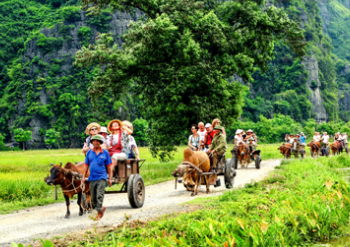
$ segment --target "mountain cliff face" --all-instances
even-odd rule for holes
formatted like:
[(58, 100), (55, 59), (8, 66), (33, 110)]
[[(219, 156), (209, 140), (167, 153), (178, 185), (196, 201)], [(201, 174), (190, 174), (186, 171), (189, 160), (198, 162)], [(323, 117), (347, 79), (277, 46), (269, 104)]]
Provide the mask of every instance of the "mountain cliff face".
[[(30, 5), (22, 0), (0, 2), (0, 13), (6, 21), (0, 25), (0, 31), (7, 34), (2, 37), (7, 40), (0, 49), (0, 124), (0, 133), (7, 134), (7, 139), (13, 139), (11, 133), (14, 128), (22, 127), (32, 129), (33, 138), (28, 145), (32, 148), (43, 148), (46, 130), (53, 128), (61, 133), (61, 147), (81, 147), (82, 133), (87, 123), (94, 121), (104, 123), (113, 118), (128, 119), (132, 120), (139, 116), (136, 105), (141, 104), (140, 99), (126, 93), (122, 100), (115, 100), (111, 94), (107, 93), (93, 106), (88, 96), (90, 81), (97, 69), (93, 68), (83, 70), (73, 67), (75, 53), (84, 45), (93, 44), (99, 32), (111, 32), (118, 46), (122, 45), (122, 35), (127, 29), (130, 21), (136, 21), (143, 15), (138, 10), (135, 14), (116, 12), (112, 13), (105, 11), (99, 16), (92, 16), (79, 9), (77, 1), (65, 1), (59, 6), (38, 3)], [(288, 47), (278, 42), (275, 47), (275, 59), (271, 61), (269, 71), (264, 74), (257, 72), (253, 75), (255, 80), (249, 85), (250, 89), (245, 98), (245, 104), (242, 119), (257, 121), (261, 115), (270, 118), (277, 113), (288, 115), (301, 122), (313, 117), (318, 123), (339, 118), (350, 121), (350, 66), (348, 62), (350, 58), (347, 48), (347, 39), (350, 39), (350, 32), (347, 27), (350, 23), (350, 0), (317, 1), (313, 0), (300, 0), (294, 1), (272, 0), (268, 3), (285, 9), (291, 18), (301, 19), (300, 25), (305, 29), (305, 37), (308, 42), (308, 55), (302, 60), (296, 59)], [(18, 30), (12, 30), (11, 20), (23, 24), (18, 26)], [(38, 16), (35, 23), (29, 22)], [(22, 37), (15, 34), (22, 31)]]

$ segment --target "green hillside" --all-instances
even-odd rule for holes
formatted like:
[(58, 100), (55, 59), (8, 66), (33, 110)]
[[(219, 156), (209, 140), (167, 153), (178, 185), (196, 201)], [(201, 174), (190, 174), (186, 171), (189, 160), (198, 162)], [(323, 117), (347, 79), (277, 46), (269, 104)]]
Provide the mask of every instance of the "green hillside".
[[(77, 50), (94, 42), (99, 33), (111, 32), (116, 43), (122, 44), (122, 34), (127, 30), (129, 21), (136, 21), (143, 15), (139, 12), (133, 13), (114, 12), (107, 9), (98, 17), (80, 10), (81, 2), (77, 0), (39, 0), (35, 1), (9, 0), (0, 2), (0, 128), (0, 132), (6, 136), (6, 140), (10, 142), (14, 128), (20, 127), (33, 130), (33, 139), (30, 143), (31, 148), (44, 148), (45, 131), (52, 128), (61, 133), (60, 147), (80, 147), (85, 126), (92, 121), (104, 123), (113, 118), (117, 118), (133, 120), (141, 117), (137, 107), (142, 104), (142, 100), (124, 91), (122, 99), (115, 99), (109, 91), (93, 105), (88, 93), (91, 79), (99, 72), (96, 68), (79, 69), (72, 66)], [(275, 58), (269, 65), (269, 69), (264, 75), (257, 70), (253, 75), (254, 81), (250, 83), (250, 90), (244, 97), (245, 103), (241, 120), (258, 122), (261, 115), (271, 119), (276, 113), (291, 116), (294, 120), (303, 124), (307, 119), (314, 118), (318, 122), (327, 121), (350, 120), (350, 95), (349, 60), (350, 32), (348, 28), (350, 20), (350, 9), (345, 0), (322, 1), (310, 0), (273, 0), (272, 4), (285, 9), (291, 19), (300, 19), (307, 44), (307, 55), (301, 60), (294, 55), (286, 44), (275, 43)]]

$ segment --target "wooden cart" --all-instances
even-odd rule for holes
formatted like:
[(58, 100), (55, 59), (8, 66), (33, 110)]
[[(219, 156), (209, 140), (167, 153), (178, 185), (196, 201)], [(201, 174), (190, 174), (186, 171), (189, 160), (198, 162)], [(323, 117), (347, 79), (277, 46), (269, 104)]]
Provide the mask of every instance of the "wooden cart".
[(118, 161), (117, 165), (115, 169), (115, 178), (112, 179), (112, 184), (123, 184), (120, 190), (114, 191), (106, 191), (105, 194), (126, 193), (128, 197), (129, 203), (132, 208), (139, 208), (143, 206), (145, 198), (145, 187), (144, 182), (142, 177), (139, 173), (140, 168), (141, 168), (145, 161), (145, 159), (138, 160), (136, 159), (129, 159), (126, 161)]

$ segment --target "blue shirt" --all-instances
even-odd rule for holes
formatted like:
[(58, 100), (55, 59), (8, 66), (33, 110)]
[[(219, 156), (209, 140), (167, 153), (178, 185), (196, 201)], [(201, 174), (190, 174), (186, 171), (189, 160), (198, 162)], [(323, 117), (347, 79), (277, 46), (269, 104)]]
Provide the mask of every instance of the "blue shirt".
[(305, 144), (306, 140), (305, 136), (300, 136), (301, 142)]
[(106, 167), (112, 164), (111, 158), (108, 152), (109, 151), (104, 150), (101, 148), (99, 153), (96, 156), (94, 149), (89, 150), (86, 155), (85, 164), (85, 165), (89, 166), (90, 170), (90, 172), (89, 181), (94, 181), (98, 180), (103, 179), (107, 181), (107, 172)]

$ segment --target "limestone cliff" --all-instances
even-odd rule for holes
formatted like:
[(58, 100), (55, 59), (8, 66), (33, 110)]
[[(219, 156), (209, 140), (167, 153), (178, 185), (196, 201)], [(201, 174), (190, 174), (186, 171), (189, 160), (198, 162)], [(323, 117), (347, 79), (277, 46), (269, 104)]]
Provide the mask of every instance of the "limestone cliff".
[(309, 75), (308, 74), (307, 86), (310, 92), (309, 99), (313, 106), (312, 111), (315, 115), (315, 120), (319, 123), (324, 122), (328, 120), (328, 118), (325, 107), (324, 108), (323, 101), (321, 95), (320, 88), (321, 84), (319, 78), (319, 72), (318, 63), (314, 55), (310, 56), (312, 57), (305, 58), (302, 62)]
[[(34, 81), (34, 87), (39, 88), (40, 80), (45, 80), (45, 78), (54, 76), (50, 73), (50, 68), (54, 63), (59, 63), (59, 70), (53, 75), (57, 78), (74, 74), (72, 68), (76, 52), (81, 48), (85, 40), (85, 45), (89, 43), (92, 44), (100, 31), (98, 27), (89, 24), (86, 12), (80, 11), (80, 17), (72, 21), (66, 21), (62, 24), (55, 25), (52, 29), (46, 28), (39, 30), (46, 38), (52, 38), (58, 40), (62, 37), (62, 29), (64, 32), (64, 38), (59, 46), (49, 52), (41, 48), (38, 44), (39, 37), (34, 38), (26, 43), (26, 49), (22, 58), (22, 64), (30, 63), (28, 73), (29, 79)], [(122, 36), (127, 29), (130, 21), (137, 21), (143, 13), (138, 11), (134, 14), (117, 12), (110, 14), (108, 25), (108, 32), (111, 32), (118, 46), (122, 47)], [(49, 122), (41, 117), (34, 114), (30, 117), (29, 125), (32, 132), (32, 140), (27, 144), (29, 148), (45, 148), (44, 138), (45, 138), (40, 132), (41, 129), (48, 129), (57, 121), (58, 117), (54, 116)], [(21, 115), (27, 100), (26, 95), (27, 91), (24, 91), (22, 97), (19, 101), (16, 107), (17, 114), (12, 116), (8, 123), (10, 130), (14, 123)], [(40, 105), (45, 106), (52, 107), (49, 95), (45, 86), (39, 90), (39, 96), (38, 101)], [(79, 147), (81, 144), (79, 139), (71, 137), (69, 147)], [(118, 117), (122, 119), (126, 118), (126, 112), (121, 105), (117, 110)], [(87, 38), (82, 36), (79, 31), (83, 27), (89, 27), (90, 31)], [(80, 123), (80, 131), (83, 131), (84, 126), (88, 123)], [(37, 59), (40, 63), (35, 62)]]

